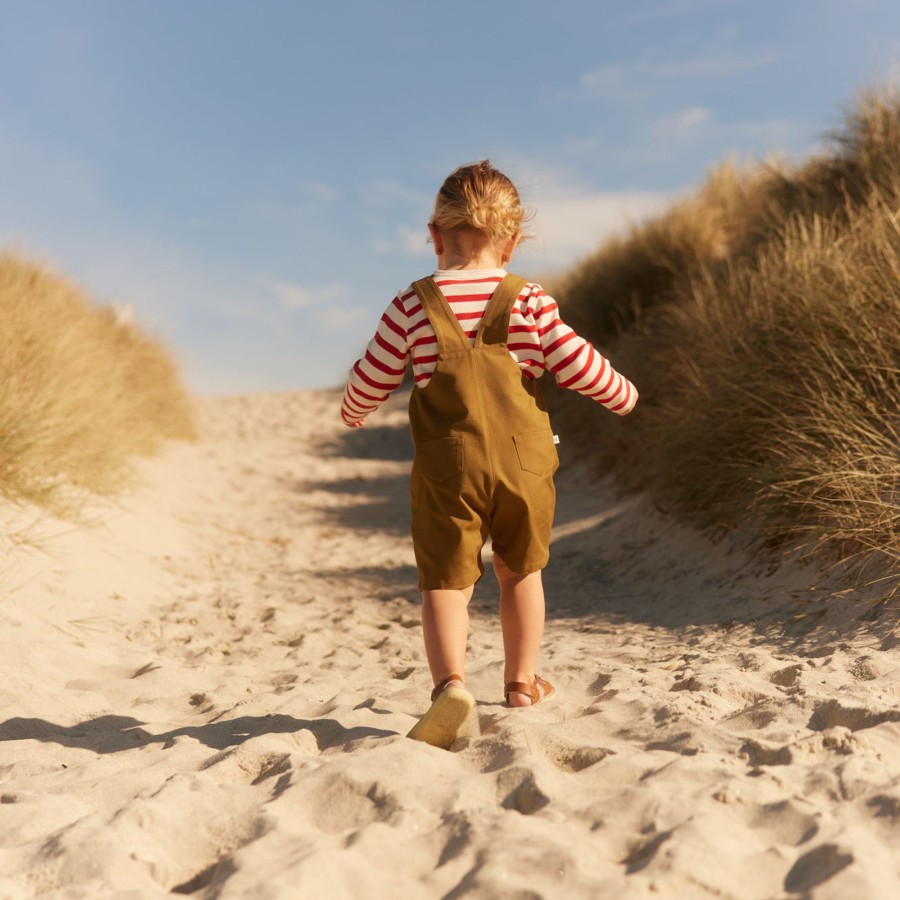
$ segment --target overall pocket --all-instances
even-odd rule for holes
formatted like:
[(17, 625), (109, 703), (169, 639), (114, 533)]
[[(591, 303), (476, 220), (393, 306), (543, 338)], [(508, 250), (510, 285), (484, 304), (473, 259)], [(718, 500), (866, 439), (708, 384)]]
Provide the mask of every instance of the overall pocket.
[(414, 465), (424, 477), (436, 482), (443, 482), (455, 477), (459, 477), (463, 471), (464, 457), (463, 438), (459, 436), (452, 436), (423, 442), (416, 447)]
[(516, 434), (513, 438), (520, 466), (524, 470), (540, 476), (546, 476), (555, 472), (558, 467), (558, 454), (553, 440), (553, 436), (549, 429), (542, 429)]

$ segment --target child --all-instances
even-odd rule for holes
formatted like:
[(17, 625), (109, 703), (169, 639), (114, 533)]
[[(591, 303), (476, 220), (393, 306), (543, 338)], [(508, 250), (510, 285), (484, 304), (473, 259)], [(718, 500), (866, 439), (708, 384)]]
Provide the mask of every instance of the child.
[(504, 692), (509, 707), (533, 706), (553, 692), (551, 684), (535, 674), (545, 615), (541, 570), (547, 564), (555, 498), (553, 475), (558, 466), (555, 440), (536, 379), (548, 368), (561, 386), (578, 391), (621, 416), (632, 411), (638, 392), (588, 343), (560, 320), (556, 303), (539, 286), (504, 271), (518, 243), (525, 217), (516, 187), (487, 160), (458, 168), (441, 185), (429, 226), (439, 270), (401, 291), (387, 308), (363, 358), (352, 367), (340, 410), (345, 424), (357, 428), (400, 385), (411, 357), (415, 383), (408, 406), (415, 454), (411, 475), (412, 537), (423, 600), (422, 616), (426, 655), (434, 684), (431, 707), (408, 736), (448, 749), (475, 704), (463, 681), (468, 625), (467, 605), (483, 569), (480, 552), (489, 534), (492, 539), (494, 569), (500, 585), (500, 615), (505, 657)]

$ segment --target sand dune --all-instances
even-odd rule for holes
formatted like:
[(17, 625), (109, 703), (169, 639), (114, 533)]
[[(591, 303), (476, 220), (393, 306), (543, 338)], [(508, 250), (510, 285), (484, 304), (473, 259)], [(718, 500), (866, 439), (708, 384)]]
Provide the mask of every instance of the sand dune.
[[(120, 502), (95, 504), (90, 528), (43, 520), (31, 529), (43, 549), (15, 546), (2, 564), (0, 686), (0, 897), (139, 898), (181, 894), (209, 897), (881, 898), (900, 895), (900, 642), (884, 618), (859, 624), (867, 608), (850, 598), (827, 603), (820, 576), (793, 565), (770, 567), (746, 558), (738, 538), (713, 544), (662, 517), (640, 498), (618, 498), (611, 484), (592, 484), (564, 461), (553, 560), (546, 576), (549, 616), (542, 670), (558, 687), (556, 697), (530, 711), (504, 708), (496, 588), (488, 578), (475, 591), (467, 682), (478, 700), (478, 731), (446, 752), (403, 738), (427, 704), (430, 685), (422, 649), (407, 510), (408, 438), (402, 397), (358, 433), (338, 424), (336, 391), (202, 401), (203, 440), (141, 463), (139, 483)], [(2, 508), (6, 529), (28, 512)]]

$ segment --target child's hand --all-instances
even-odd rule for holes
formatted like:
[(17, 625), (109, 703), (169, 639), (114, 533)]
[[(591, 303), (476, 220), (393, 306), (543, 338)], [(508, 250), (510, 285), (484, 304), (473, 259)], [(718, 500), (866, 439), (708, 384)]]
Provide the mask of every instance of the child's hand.
[(364, 420), (360, 420), (355, 422), (349, 423), (344, 423), (350, 428), (359, 428), (364, 426)]

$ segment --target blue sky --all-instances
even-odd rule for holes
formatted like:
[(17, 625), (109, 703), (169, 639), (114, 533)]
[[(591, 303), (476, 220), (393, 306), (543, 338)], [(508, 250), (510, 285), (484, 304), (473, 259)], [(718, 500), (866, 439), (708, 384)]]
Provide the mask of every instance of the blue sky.
[(864, 86), (888, 77), (900, 46), (900, 4), (895, 0), (558, 0), (457, 0), (453, 3), (254, 0), (0, 0), (0, 246), (40, 259), (75, 280), (98, 302), (131, 303), (139, 321), (173, 347), (191, 389), (204, 394), (338, 386), (396, 290), (434, 268), (425, 225), (440, 180), (459, 163), (489, 156), (512, 177), (537, 214), (531, 227), (537, 238), (525, 245), (512, 268), (533, 278), (569, 267), (608, 235), (655, 211), (702, 181), (708, 168), (731, 153), (745, 159), (773, 153), (799, 158), (815, 150)]

